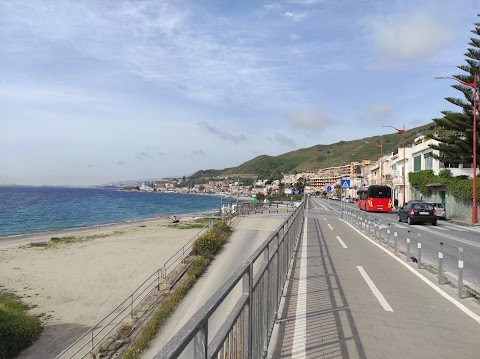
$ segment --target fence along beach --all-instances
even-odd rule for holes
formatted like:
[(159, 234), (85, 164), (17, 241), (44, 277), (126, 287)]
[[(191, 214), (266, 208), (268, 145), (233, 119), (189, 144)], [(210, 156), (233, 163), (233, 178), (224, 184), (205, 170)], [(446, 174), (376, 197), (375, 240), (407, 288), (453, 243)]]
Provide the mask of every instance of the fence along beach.
[[(40, 338), (32, 346), (21, 353), (20, 358), (50, 358), (55, 356), (129, 295), (146, 277), (150, 273), (156, 270), (181, 247), (197, 233), (200, 229), (179, 229), (171, 226), (173, 216), (154, 219), (124, 223), (19, 236), (0, 241), (0, 256), (1, 290), (16, 294), (27, 304), (34, 306), (31, 312), (42, 316), (45, 328)], [(180, 215), (180, 223), (193, 221), (194, 217), (190, 215)], [(51, 241), (54, 238), (64, 239)]]

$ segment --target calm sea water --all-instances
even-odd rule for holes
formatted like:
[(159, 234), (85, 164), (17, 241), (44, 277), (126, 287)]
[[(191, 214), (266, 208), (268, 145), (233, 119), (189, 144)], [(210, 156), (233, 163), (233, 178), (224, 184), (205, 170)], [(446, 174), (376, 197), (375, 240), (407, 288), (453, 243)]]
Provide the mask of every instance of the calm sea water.
[(9, 186), (0, 186), (0, 237), (46, 231), (114, 223), (172, 215), (196, 213), (215, 210), (220, 207), (220, 197), (187, 194), (130, 192), (118, 191), (109, 189), (87, 188), (39, 187)]

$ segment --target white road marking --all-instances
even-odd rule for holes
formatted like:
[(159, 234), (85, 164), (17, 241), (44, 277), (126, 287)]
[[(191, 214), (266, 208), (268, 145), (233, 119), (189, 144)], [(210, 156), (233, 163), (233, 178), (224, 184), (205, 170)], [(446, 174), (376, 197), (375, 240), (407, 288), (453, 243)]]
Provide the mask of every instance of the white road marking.
[(346, 225), (347, 224), (360, 235), (386, 253), (410, 271), (435, 291), (447, 300), (449, 301), (474, 320), (480, 324), (480, 316), (475, 313), (457, 300), (448, 294), (443, 291), (421, 274), (404, 262), (399, 258), (381, 245), (376, 243), (361, 232), (351, 224), (345, 221)]
[(357, 268), (369, 287), (375, 296), (382, 306), (385, 311), (388, 311), (393, 312), (392, 308), (378, 289), (365, 271), (362, 266), (357, 266)]
[(462, 232), (468, 232), (468, 230), (455, 227), (446, 225), (447, 226), (443, 226), (441, 227), (447, 228), (451, 230), (454, 230)]
[(435, 226), (435, 229), (438, 230), (449, 231), (449, 229), (445, 228), (442, 226), (443, 227), (437, 226)]
[(346, 245), (339, 236), (336, 236), (337, 240), (339, 241), (343, 248), (347, 249), (348, 247)]
[(421, 229), (427, 232), (440, 236), (447, 238), (463, 243), (471, 245), (476, 247), (480, 247), (480, 243), (477, 243), (469, 240), (463, 239), (461, 239), (452, 235), (447, 234), (439, 232), (436, 232), (433, 228), (437, 229), (437, 227), (432, 227), (434, 228), (429, 227), (419, 226), (415, 228)]
[(332, 231), (333, 229), (333, 228), (329, 223), (328, 226)]
[(296, 314), (293, 343), (295, 343), (296, 352), (292, 353), (292, 358), (306, 358), (306, 323), (307, 277), (307, 222), (308, 218), (305, 217), (304, 229), (302, 242), (300, 262), (300, 273), (299, 275)]

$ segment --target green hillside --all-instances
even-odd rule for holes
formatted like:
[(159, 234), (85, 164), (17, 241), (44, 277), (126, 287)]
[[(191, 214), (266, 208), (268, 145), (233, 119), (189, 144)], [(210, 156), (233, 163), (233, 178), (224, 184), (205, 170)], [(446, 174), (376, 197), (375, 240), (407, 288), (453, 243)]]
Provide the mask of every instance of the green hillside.
[[(376, 161), (380, 156), (380, 148), (375, 145), (383, 141), (383, 153), (387, 154), (392, 152), (396, 152), (398, 148), (402, 146), (402, 135), (395, 132), (387, 135), (369, 137), (351, 141), (342, 141), (328, 145), (316, 145), (312, 147), (301, 149), (276, 156), (261, 155), (238, 166), (221, 170), (204, 170), (196, 172), (191, 178), (222, 176), (234, 178), (237, 177), (245, 177), (248, 175), (254, 175), (264, 179), (273, 178), (273, 179), (280, 178), (281, 173), (295, 173), (309, 171), (317, 171), (322, 168), (338, 166), (344, 165), (354, 161), (359, 162), (363, 160), (369, 160)], [(408, 145), (418, 136), (425, 133), (426, 129), (432, 125), (425, 125), (406, 131), (406, 141)]]

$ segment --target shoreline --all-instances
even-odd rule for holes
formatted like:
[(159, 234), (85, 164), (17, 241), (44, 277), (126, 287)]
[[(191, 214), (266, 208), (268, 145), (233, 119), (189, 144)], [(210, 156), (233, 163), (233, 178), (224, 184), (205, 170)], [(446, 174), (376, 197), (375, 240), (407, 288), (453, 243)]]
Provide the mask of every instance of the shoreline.
[(201, 212), (189, 213), (166, 215), (160, 215), (152, 217), (133, 219), (118, 222), (106, 223), (75, 227), (70, 227), (58, 229), (53, 229), (42, 231), (31, 232), (4, 236), (0, 236), (0, 247), (5, 242), (9, 242), (18, 240), (19, 241), (28, 237), (36, 237), (55, 236), (62, 233), (67, 233), (86, 230), (84, 231), (99, 229), (97, 230), (107, 229), (112, 226), (133, 224), (143, 222), (148, 222), (156, 220), (167, 219), (174, 216), (180, 217), (205, 217), (206, 215), (218, 212), (218, 210), (207, 210)]
[[(0, 290), (17, 295), (25, 303), (33, 308), (29, 311), (34, 315), (40, 315), (45, 329), (39, 339), (29, 348), (22, 352), (18, 358), (49, 358), (54, 357), (129, 296), (150, 274), (155, 272), (180, 249), (199, 233), (200, 228), (181, 229), (177, 226), (171, 226), (173, 220), (169, 215), (150, 219), (98, 226), (65, 230), (13, 237), (0, 241)], [(66, 241), (54, 242), (47, 246), (28, 246), (33, 242), (44, 241), (50, 244), (52, 237), (76, 237), (73, 242)], [(180, 219), (180, 224), (191, 222), (196, 218), (208, 216), (205, 212), (186, 215), (177, 215)]]

